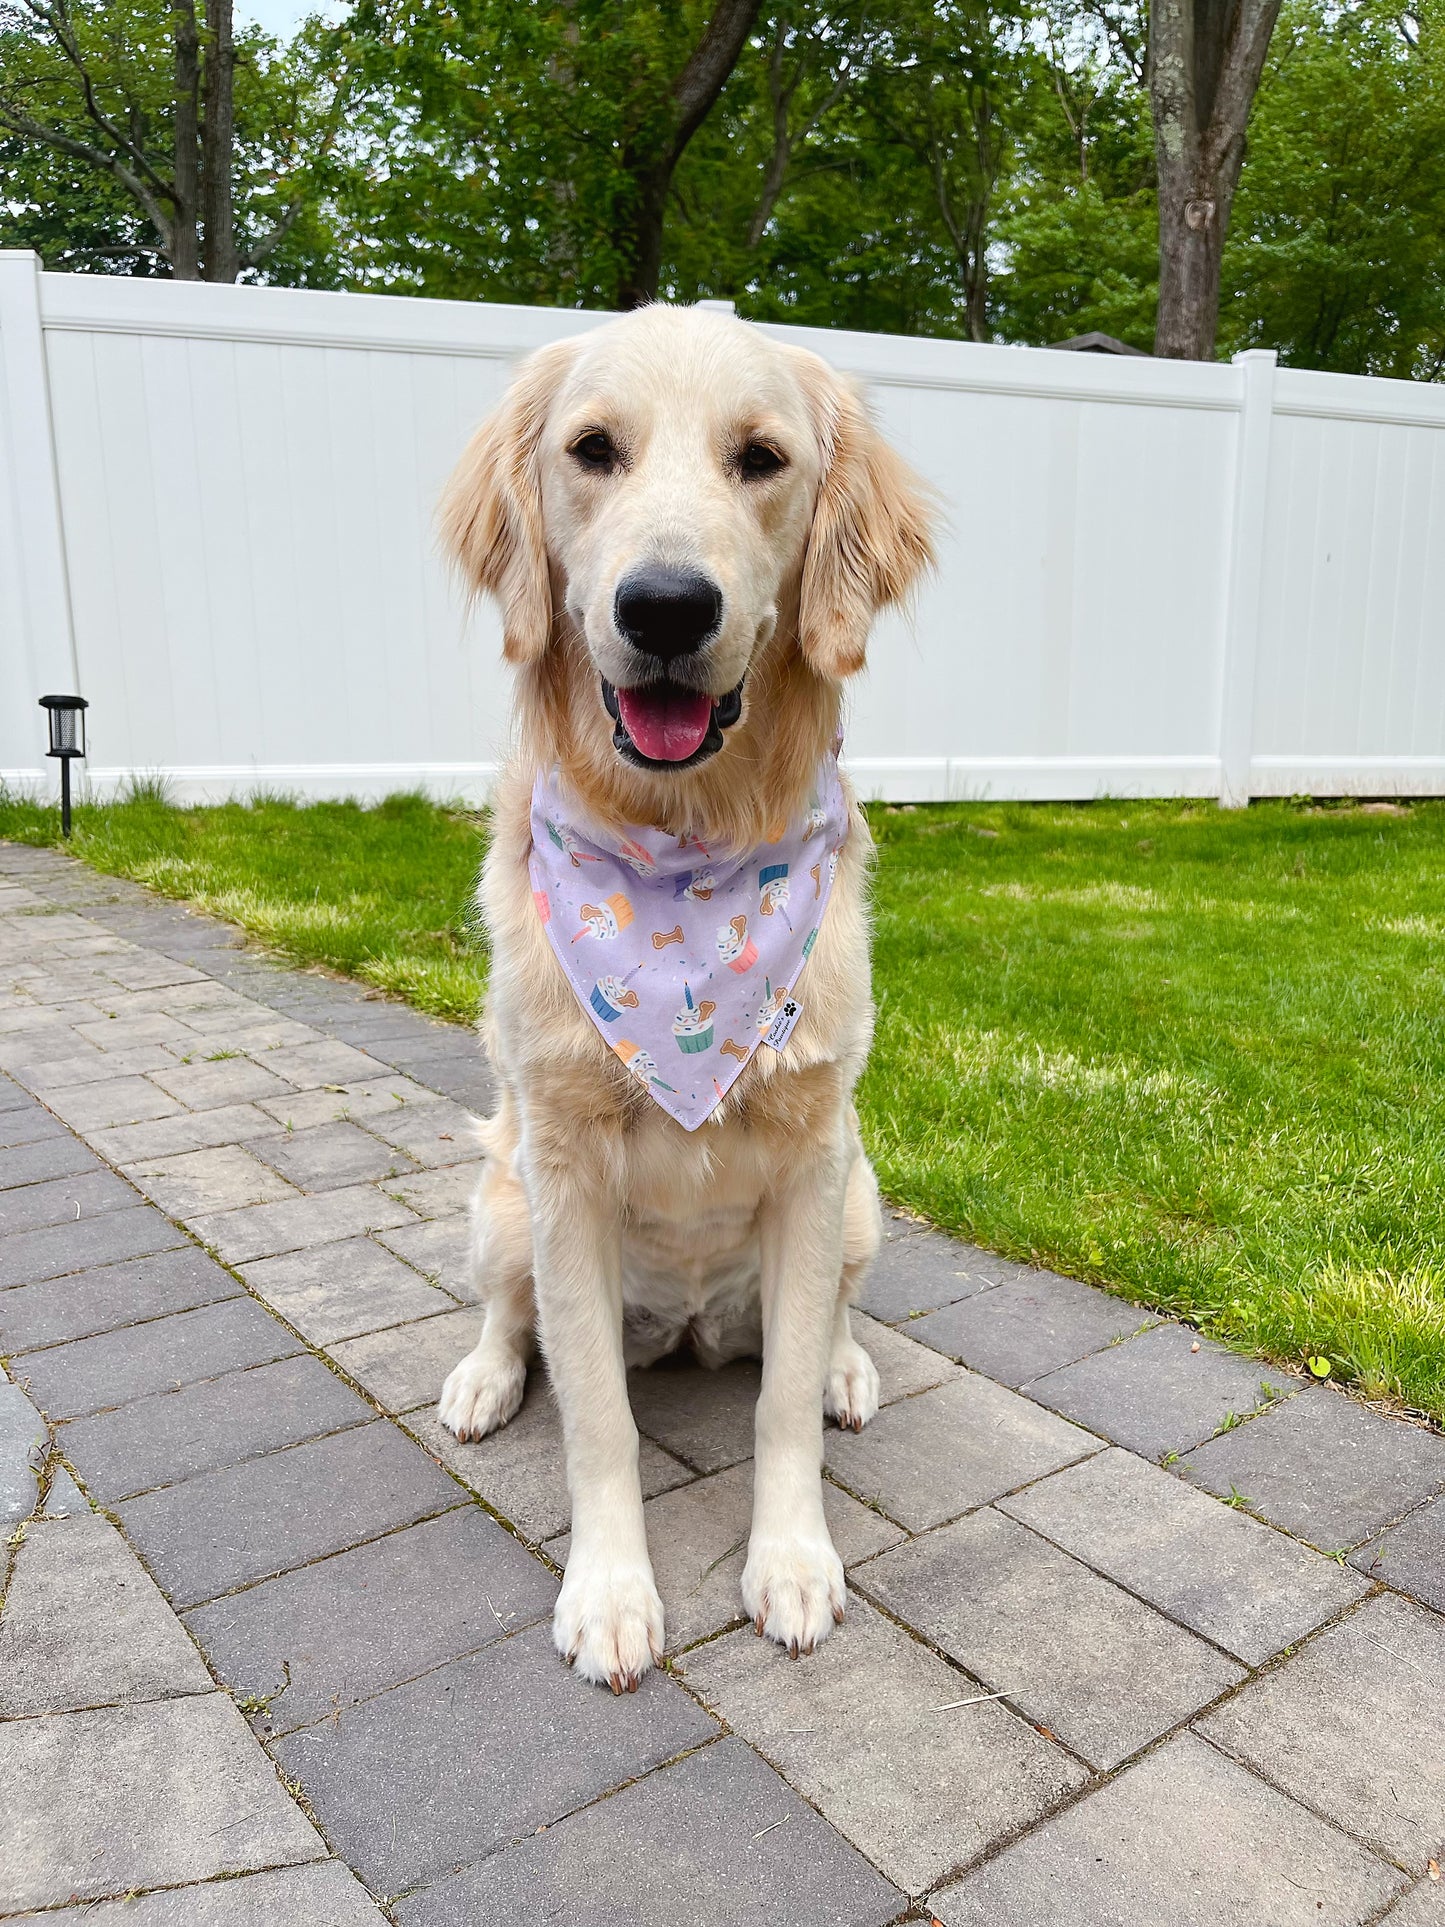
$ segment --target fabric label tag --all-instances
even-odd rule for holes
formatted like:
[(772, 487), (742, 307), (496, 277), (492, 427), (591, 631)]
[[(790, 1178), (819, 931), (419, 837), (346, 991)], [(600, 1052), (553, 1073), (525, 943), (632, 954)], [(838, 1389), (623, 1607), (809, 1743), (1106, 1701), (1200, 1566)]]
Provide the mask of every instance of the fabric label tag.
[(763, 1041), (776, 1051), (782, 1051), (802, 1013), (802, 1006), (799, 1000), (790, 997), (781, 1005), (763, 1037)]

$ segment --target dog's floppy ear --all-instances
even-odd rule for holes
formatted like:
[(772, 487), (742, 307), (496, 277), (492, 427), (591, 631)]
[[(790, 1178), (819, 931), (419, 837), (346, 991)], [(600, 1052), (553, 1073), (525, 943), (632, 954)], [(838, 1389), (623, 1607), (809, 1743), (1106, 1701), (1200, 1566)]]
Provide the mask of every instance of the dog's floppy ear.
[(817, 357), (808, 353), (802, 373), (817, 415), (823, 468), (802, 576), (799, 636), (803, 656), (819, 674), (836, 681), (862, 668), (872, 619), (879, 610), (900, 600), (933, 559), (933, 501), (928, 488), (876, 430), (857, 391)]
[(502, 607), (505, 657), (518, 664), (534, 662), (543, 654), (551, 633), (553, 613), (536, 453), (551, 401), (577, 347), (574, 341), (561, 341), (535, 352), (522, 366), (499, 406), (475, 434), (447, 485), (439, 511), (442, 540), (474, 589), (492, 593)]

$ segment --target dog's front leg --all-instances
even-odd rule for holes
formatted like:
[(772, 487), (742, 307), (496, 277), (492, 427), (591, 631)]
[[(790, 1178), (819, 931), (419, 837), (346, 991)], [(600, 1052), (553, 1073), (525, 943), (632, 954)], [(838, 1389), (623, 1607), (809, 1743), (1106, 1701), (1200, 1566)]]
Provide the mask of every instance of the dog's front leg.
[(580, 1170), (575, 1156), (528, 1160), (527, 1186), (533, 1226), (536, 1298), (542, 1340), (562, 1417), (572, 1509), (572, 1543), (553, 1622), (557, 1648), (587, 1679), (634, 1691), (643, 1673), (662, 1656), (663, 1612), (647, 1552), (639, 1473), (638, 1436), (628, 1401), (623, 1350), (619, 1209), (602, 1177)]
[(842, 1147), (825, 1145), (792, 1163), (785, 1186), (766, 1199), (761, 1216), (761, 1281), (764, 1339), (762, 1386), (756, 1412), (756, 1458), (753, 1520), (742, 1586), (743, 1603), (757, 1630), (785, 1645), (793, 1655), (812, 1650), (844, 1616), (844, 1573), (823, 1516), (821, 1479), (823, 1390), (842, 1264), (846, 1158)]

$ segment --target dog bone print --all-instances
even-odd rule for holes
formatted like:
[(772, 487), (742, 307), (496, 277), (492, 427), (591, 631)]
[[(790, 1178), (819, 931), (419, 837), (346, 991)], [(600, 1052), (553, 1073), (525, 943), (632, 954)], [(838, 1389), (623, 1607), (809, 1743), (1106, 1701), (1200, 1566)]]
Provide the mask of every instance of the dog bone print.
[(741, 1063), (745, 1063), (749, 1055), (749, 1046), (737, 1043), (729, 1038), (720, 1047), (721, 1054), (731, 1055)]
[(658, 952), (675, 943), (681, 944), (684, 940), (684, 934), (681, 924), (677, 924), (671, 932), (653, 932), (651, 940), (654, 947)]

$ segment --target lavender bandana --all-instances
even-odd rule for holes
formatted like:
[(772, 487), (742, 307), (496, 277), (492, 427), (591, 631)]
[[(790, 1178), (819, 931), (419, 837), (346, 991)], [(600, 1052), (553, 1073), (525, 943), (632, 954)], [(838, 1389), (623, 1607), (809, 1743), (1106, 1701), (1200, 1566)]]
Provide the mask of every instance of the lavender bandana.
[(800, 822), (778, 824), (760, 849), (737, 855), (654, 829), (634, 829), (622, 837), (594, 830), (562, 793), (556, 775), (538, 777), (533, 791), (531, 881), (538, 914), (577, 998), (606, 1042), (654, 1099), (689, 1131), (706, 1121), (765, 1037), (780, 1049), (797, 1016), (795, 990), (826, 910), (849, 820), (834, 753), (820, 764), (809, 805)]

